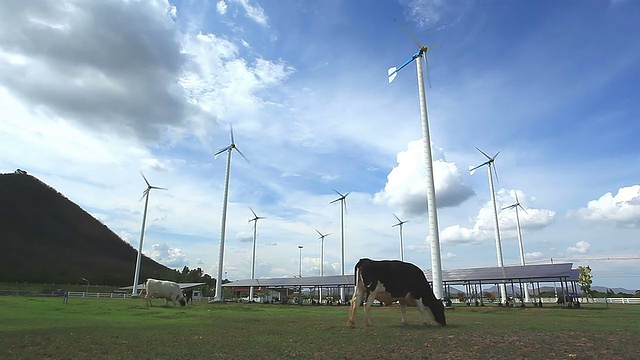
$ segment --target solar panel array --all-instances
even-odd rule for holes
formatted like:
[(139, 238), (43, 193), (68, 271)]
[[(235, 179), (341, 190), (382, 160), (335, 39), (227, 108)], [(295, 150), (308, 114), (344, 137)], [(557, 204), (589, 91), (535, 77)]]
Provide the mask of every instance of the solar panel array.
[[(577, 281), (579, 271), (571, 268), (573, 263), (562, 263), (560, 264), (545, 264), (518, 266), (490, 267), (446, 270), (442, 271), (444, 285), (462, 284), (467, 282), (476, 283), (522, 282), (550, 282), (562, 280)], [(331, 276), (287, 277), (279, 278), (249, 279), (241, 280), (221, 285), (225, 287), (248, 287), (252, 286), (263, 287), (310, 287), (321, 286), (325, 287), (346, 286), (354, 286), (354, 275), (335, 275)], [(432, 279), (431, 270), (426, 270), (427, 279)]]

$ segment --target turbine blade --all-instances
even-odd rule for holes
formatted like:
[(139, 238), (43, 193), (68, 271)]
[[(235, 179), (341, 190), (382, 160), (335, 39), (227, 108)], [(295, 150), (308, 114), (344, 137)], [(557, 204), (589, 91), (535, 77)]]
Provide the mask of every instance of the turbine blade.
[(344, 195), (336, 190), (332, 188), (333, 191), (337, 193), (340, 197), (344, 197), (347, 195)]
[(391, 83), (393, 82), (396, 77), (398, 73), (398, 72), (396, 67), (392, 67), (388, 69), (388, 82)]
[(514, 190), (514, 194), (516, 199), (516, 203), (519, 204), (520, 204), (519, 201), (518, 197), (517, 192), (518, 191)]
[(394, 18), (394, 21), (410, 36), (417, 45), (421, 48), (425, 47), (422, 43), (418, 41), (418, 39), (414, 37), (414, 35), (407, 30), (401, 22), (397, 21), (398, 20)]
[(493, 165), (493, 175), (495, 176), (496, 182), (500, 183), (499, 182), (498, 174), (496, 164), (495, 162), (491, 162), (490, 164), (489, 162), (489, 166)]
[(347, 207), (346, 196), (346, 194), (344, 198), (343, 196), (342, 202), (342, 206), (344, 206), (345, 215), (346, 214), (348, 214)]
[(394, 213), (393, 216), (399, 221), (397, 222), (402, 222), (399, 217), (397, 217)]
[(488, 160), (492, 160), (494, 158), (492, 158), (487, 154), (477, 147), (476, 148), (477, 150), (485, 156)]
[(314, 230), (320, 235), (318, 236), (323, 237), (323, 234), (321, 233), (316, 229)]
[(159, 187), (153, 186), (149, 186), (149, 189), (153, 189), (164, 190), (169, 190), (166, 188)]
[(140, 201), (147, 196), (148, 196), (149, 192), (149, 188), (148, 188), (142, 192), (144, 193), (143, 194), (139, 200)]
[(222, 153), (229, 150), (231, 147), (232, 146), (228, 146), (218, 151), (214, 154), (214, 159), (216, 158)]
[(151, 186), (146, 178), (142, 172), (142, 171), (140, 172), (144, 180), (148, 187), (149, 187)]
[(513, 204), (513, 205), (506, 206), (500, 209), (503, 210), (510, 209), (515, 207), (516, 205), (517, 207), (517, 204)]
[(255, 218), (258, 218), (258, 216), (252, 208), (250, 206), (250, 209), (253, 214)]
[(235, 144), (232, 125), (231, 123), (229, 124), (230, 128), (230, 133), (231, 143), (232, 145)]
[(528, 213), (524, 207), (519, 203), (517, 203), (518, 208), (519, 206), (528, 216)]
[(239, 147), (235, 147), (235, 150), (248, 162), (246, 163), (250, 163), (250, 162), (246, 156), (237, 148)]

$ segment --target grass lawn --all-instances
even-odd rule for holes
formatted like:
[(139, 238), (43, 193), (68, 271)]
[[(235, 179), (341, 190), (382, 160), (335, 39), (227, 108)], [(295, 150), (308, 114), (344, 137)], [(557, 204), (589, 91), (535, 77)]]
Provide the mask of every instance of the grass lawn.
[(401, 326), (399, 308), (393, 307), (372, 307), (374, 327), (364, 327), (364, 311), (359, 307), (356, 330), (347, 326), (348, 308), (286, 305), (240, 304), (210, 304), (199, 302), (185, 308), (160, 306), (164, 301), (154, 300), (155, 307), (147, 309), (141, 299), (94, 299), (70, 298), (67, 304), (62, 304), (62, 298), (39, 298), (6, 296), (0, 299), (0, 358), (31, 359), (134, 359), (279, 359), (283, 358), (356, 359), (388, 358), (393, 359), (550, 359), (640, 359), (640, 306), (620, 305), (605, 307), (585, 305), (580, 309), (565, 309), (557, 307), (534, 308), (458, 307), (447, 312), (448, 326), (442, 327), (433, 322), (421, 326), (417, 310), (412, 308), (406, 312), (409, 325)]

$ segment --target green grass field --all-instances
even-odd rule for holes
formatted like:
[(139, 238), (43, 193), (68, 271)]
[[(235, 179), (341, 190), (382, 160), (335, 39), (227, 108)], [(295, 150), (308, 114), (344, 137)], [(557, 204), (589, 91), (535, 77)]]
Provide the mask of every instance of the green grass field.
[(287, 305), (241, 304), (209, 304), (198, 302), (188, 307), (161, 306), (165, 301), (154, 300), (155, 307), (147, 309), (141, 299), (92, 299), (72, 298), (64, 305), (61, 298), (41, 298), (4, 296), (0, 298), (0, 358), (33, 359), (218, 359), (279, 359), (283, 358), (356, 359), (388, 358), (393, 359), (525, 359), (571, 358), (584, 359), (640, 359), (640, 306), (620, 305), (608, 307), (584, 306), (580, 309), (565, 309), (557, 307), (534, 308), (460, 307), (447, 312), (448, 327), (441, 327), (434, 322), (421, 326), (417, 310), (411, 307), (407, 312), (409, 325), (401, 326), (399, 309), (395, 307), (372, 307), (374, 327), (364, 327), (364, 311), (359, 307), (356, 330), (347, 326), (348, 308)]

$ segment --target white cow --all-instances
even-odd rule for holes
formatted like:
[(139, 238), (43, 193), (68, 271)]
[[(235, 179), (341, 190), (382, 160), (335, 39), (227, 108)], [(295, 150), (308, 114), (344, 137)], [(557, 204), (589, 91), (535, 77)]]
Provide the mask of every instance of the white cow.
[(166, 301), (165, 305), (168, 305), (168, 301), (172, 301), (174, 306), (176, 305), (176, 301), (180, 302), (181, 306), (185, 306), (186, 304), (182, 291), (180, 287), (177, 283), (170, 281), (158, 280), (149, 278), (145, 285), (146, 293), (147, 293), (145, 298), (147, 306), (152, 306), (151, 297), (154, 296), (157, 298), (164, 298)]

